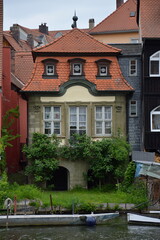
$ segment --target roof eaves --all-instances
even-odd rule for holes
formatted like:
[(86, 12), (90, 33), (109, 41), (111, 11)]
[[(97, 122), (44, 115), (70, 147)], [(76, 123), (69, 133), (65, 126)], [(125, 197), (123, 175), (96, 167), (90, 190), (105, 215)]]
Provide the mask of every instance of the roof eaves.
[(138, 34), (139, 30), (140, 29), (130, 29), (126, 30), (119, 30), (109, 31), (95, 32), (90, 32), (91, 35), (96, 35), (105, 34), (120, 33), (132, 33), (130, 32), (134, 33), (137, 32)]

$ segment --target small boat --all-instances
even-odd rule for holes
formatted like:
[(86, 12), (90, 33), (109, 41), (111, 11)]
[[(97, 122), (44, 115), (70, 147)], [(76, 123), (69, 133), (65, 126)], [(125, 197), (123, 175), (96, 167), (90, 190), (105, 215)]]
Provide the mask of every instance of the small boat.
[(160, 227), (160, 218), (154, 217), (145, 216), (136, 214), (128, 213), (127, 216), (127, 220), (129, 224), (145, 225), (159, 225)]
[(118, 211), (114, 213), (107, 213), (93, 214), (95, 213), (87, 214), (71, 214), (65, 215), (61, 214), (45, 215), (10, 215), (0, 216), (0, 227), (8, 227), (27, 226), (60, 226), (67, 225), (65, 226), (78, 225), (84, 225), (93, 226), (99, 224), (104, 224), (108, 221), (114, 218), (119, 216), (119, 215)]

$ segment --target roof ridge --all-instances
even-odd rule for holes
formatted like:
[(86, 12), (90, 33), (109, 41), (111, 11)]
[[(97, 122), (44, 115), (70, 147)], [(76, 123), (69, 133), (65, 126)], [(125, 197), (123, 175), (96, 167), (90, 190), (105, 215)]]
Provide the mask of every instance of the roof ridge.
[(66, 36), (71, 34), (72, 32), (77, 31), (78, 31), (85, 36), (87, 36), (89, 38), (93, 41), (94, 41), (95, 45), (97, 43), (103, 46), (103, 47), (108, 48), (115, 51), (119, 52), (122, 50), (120, 49), (116, 48), (104, 43), (99, 41), (92, 36), (88, 33), (87, 33), (82, 30), (78, 28), (73, 28), (75, 29), (72, 29), (68, 32), (56, 39), (51, 42), (50, 43), (43, 46), (39, 47), (32, 51), (35, 52), (36, 52), (45, 48), (52, 45), (53, 44), (59, 41), (62, 41), (60, 40), (66, 37)]

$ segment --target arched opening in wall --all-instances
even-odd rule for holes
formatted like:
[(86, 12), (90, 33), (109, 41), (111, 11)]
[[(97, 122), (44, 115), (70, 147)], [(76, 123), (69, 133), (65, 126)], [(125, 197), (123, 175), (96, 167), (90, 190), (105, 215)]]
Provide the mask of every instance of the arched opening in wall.
[(50, 181), (47, 181), (47, 188), (49, 188), (53, 190), (60, 191), (64, 191), (69, 189), (68, 182), (69, 184), (69, 172), (66, 168), (62, 167), (60, 167), (54, 172), (53, 177)]

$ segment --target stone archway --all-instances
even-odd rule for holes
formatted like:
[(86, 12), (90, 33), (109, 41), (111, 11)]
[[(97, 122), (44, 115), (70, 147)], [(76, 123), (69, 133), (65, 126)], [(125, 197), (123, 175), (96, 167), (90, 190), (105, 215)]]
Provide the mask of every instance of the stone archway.
[(47, 182), (47, 186), (52, 186), (53, 184), (53, 190), (60, 191), (64, 191), (69, 189), (69, 171), (64, 167), (59, 166), (59, 168), (54, 172), (53, 177), (50, 181)]

